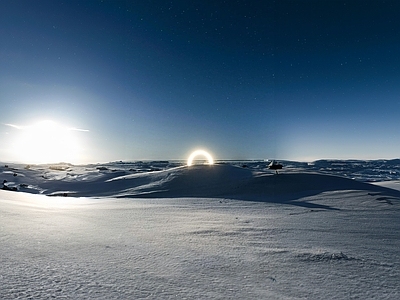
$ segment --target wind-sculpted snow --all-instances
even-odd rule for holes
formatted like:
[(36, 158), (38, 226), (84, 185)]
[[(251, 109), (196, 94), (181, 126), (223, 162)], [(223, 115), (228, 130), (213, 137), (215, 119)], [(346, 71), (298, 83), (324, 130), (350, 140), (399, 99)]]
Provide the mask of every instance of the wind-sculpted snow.
[(400, 159), (395, 159), (391, 160), (371, 160), (367, 161), (357, 160), (320, 160), (310, 164), (306, 167), (311, 170), (314, 170), (331, 174), (335, 174), (350, 178), (356, 179), (360, 181), (371, 182), (389, 180), (400, 180)]
[[(398, 201), (391, 205), (379, 202), (363, 191), (333, 191), (303, 198), (307, 202), (315, 204), (316, 208), (271, 203), (209, 198), (131, 199), (49, 197), (0, 190), (0, 299), (185, 299), (346, 299), (351, 297), (361, 299), (397, 299), (400, 295), (400, 259), (398, 255), (400, 223)], [(322, 207), (339, 207), (341, 210), (329, 210)]]
[(159, 169), (151, 171), (138, 171), (138, 167), (132, 171), (131, 164), (129, 169), (124, 168), (94, 167), (63, 165), (41, 166), (25, 168), (3, 168), (2, 176), (8, 181), (4, 184), (9, 188), (24, 192), (37, 193), (53, 196), (98, 197), (163, 198), (196, 197), (233, 198), (231, 199), (292, 203), (298, 205), (307, 205), (306, 203), (292, 202), (300, 198), (328, 191), (343, 190), (362, 190), (393, 199), (399, 198), (399, 192), (391, 189), (358, 181), (348, 178), (296, 169), (288, 169), (276, 174), (266, 169), (255, 168), (224, 163), (211, 165), (175, 166), (168, 165), (169, 168)]
[(186, 166), (178, 162), (141, 162), (78, 166), (65, 164), (26, 166), (14, 164), (0, 167), (4, 190), (0, 190), (0, 299), (276, 299), (400, 299), (400, 236), (400, 190), (388, 188), (397, 185), (396, 181), (371, 184), (327, 172), (326, 167), (322, 170), (314, 170), (286, 164), (281, 173), (275, 174), (262, 162), (235, 162), (220, 164)]

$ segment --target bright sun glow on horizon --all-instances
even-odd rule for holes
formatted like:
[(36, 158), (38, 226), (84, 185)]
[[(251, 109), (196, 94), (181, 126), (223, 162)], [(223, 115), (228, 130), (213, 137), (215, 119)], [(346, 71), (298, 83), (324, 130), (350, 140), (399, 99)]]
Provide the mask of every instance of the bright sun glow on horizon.
[(13, 155), (16, 160), (26, 163), (32, 163), (36, 164), (65, 162), (68, 163), (79, 163), (82, 150), (82, 146), (75, 132), (78, 131), (89, 131), (82, 129), (65, 127), (53, 121), (46, 120), (27, 126), (21, 126), (10, 124), (5, 124), (18, 130), (16, 134), (12, 148)]
[(206, 157), (207, 160), (209, 165), (215, 164), (214, 163), (214, 161), (211, 155), (207, 152), (203, 150), (195, 150), (189, 157), (187, 163), (188, 166), (191, 166), (193, 163), (194, 158), (198, 156), (202, 156)]

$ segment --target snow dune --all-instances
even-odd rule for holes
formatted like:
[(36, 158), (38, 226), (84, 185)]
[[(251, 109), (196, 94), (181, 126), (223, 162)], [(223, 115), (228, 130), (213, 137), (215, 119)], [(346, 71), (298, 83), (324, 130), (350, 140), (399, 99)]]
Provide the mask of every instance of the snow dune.
[(301, 171), (284, 171), (277, 175), (270, 171), (260, 171), (228, 164), (180, 166), (162, 170), (147, 172), (140, 172), (124, 170), (111, 170), (107, 168), (89, 168), (69, 166), (57, 166), (30, 168), (16, 168), (3, 170), (3, 176), (7, 181), (7, 186), (26, 192), (50, 195), (63, 195), (79, 197), (94, 197), (163, 198), (196, 197), (230, 198), (234, 199), (273, 202), (281, 201), (286, 202), (328, 191), (347, 190), (360, 190), (379, 193), (388, 196), (397, 196), (397, 191), (387, 187), (365, 183), (343, 177), (313, 172)]
[(243, 299), (396, 299), (400, 297), (400, 258), (398, 254), (400, 247), (400, 191), (376, 184), (369, 184), (342, 177), (308, 171), (304, 169), (287, 169), (277, 175), (263, 168), (246, 168), (231, 164), (199, 165), (190, 166), (170, 165), (145, 171), (131, 168), (120, 168), (116, 164), (105, 167), (93, 166), (23, 166), (17, 165), (0, 167), (1, 178), (9, 188), (16, 188), (19, 192), (0, 190), (0, 299), (7, 299)]

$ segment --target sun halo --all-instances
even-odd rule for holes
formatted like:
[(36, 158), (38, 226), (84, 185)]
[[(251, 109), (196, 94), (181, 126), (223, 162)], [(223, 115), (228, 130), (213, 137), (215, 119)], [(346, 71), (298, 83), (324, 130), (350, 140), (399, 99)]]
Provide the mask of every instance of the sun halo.
[(214, 161), (212, 157), (209, 153), (204, 150), (197, 150), (192, 153), (191, 154), (188, 159), (187, 164), (189, 166), (191, 166), (193, 163), (194, 158), (198, 156), (204, 156), (207, 160), (209, 165), (215, 164), (214, 163)]

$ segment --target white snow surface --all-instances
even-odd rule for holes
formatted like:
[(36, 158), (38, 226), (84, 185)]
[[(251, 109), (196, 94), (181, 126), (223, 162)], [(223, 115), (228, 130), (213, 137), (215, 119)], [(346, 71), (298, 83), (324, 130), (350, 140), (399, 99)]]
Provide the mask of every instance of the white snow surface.
[[(400, 299), (400, 196), (398, 178), (389, 177), (390, 181), (367, 183), (380, 174), (396, 176), (397, 169), (387, 172), (357, 169), (357, 174), (367, 174), (368, 179), (354, 180), (352, 175), (329, 173), (324, 160), (322, 169), (317, 170), (314, 164), (307, 167), (299, 163), (285, 167), (279, 175), (267, 169), (268, 162), (233, 162), (211, 165), (196, 165), (188, 167), (178, 162), (156, 162), (112, 163), (100, 165), (74, 166), (68, 164), (27, 166), (15, 164), (1, 165), (0, 179), (6, 190), (0, 190), (0, 299), (293, 299)], [(354, 167), (345, 167), (345, 173)]]

